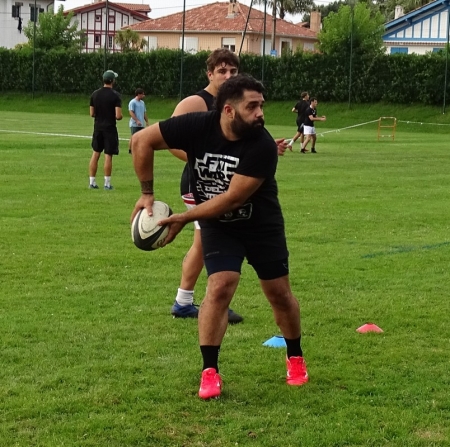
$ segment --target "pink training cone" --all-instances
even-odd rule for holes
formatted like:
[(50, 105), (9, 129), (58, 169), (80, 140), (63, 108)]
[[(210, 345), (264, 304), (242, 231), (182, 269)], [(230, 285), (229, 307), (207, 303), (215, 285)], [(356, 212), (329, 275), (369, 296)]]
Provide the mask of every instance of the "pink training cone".
[(355, 330), (360, 333), (366, 333), (371, 332), (380, 333), (384, 332), (382, 329), (373, 323), (367, 323)]

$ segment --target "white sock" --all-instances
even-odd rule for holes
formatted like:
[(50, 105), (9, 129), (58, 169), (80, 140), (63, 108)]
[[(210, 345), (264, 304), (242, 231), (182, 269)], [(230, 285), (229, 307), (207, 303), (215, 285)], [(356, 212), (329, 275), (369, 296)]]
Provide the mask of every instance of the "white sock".
[(184, 306), (192, 305), (194, 300), (194, 290), (186, 290), (178, 288), (178, 290), (177, 295), (175, 300), (179, 305)]
[(96, 185), (95, 177), (89, 177), (90, 185)]
[(108, 186), (108, 187), (110, 186), (111, 178), (110, 176), (105, 176), (104, 178), (104, 182), (105, 180), (104, 186)]

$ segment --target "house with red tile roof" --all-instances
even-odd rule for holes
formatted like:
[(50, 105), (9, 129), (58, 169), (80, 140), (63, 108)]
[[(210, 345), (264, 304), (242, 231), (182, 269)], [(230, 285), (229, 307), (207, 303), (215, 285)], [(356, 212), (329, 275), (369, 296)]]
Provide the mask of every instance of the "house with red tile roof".
[[(138, 32), (148, 43), (147, 50), (161, 48), (178, 49), (182, 48), (182, 33), (184, 28), (184, 50), (188, 52), (211, 51), (217, 48), (224, 47), (236, 52), (263, 54), (263, 47), (266, 54), (271, 54), (272, 44), (271, 40), (273, 21), (272, 16), (256, 9), (251, 9), (235, 0), (231, 0), (227, 2), (216, 2), (188, 10), (184, 13), (180, 12), (156, 19), (150, 19), (137, 23), (128, 25), (128, 28)], [(277, 19), (276, 24), (275, 50), (277, 56), (286, 51), (314, 51), (318, 32), (320, 28), (320, 13), (311, 13), (311, 24), (310, 28), (299, 26), (281, 19)]]
[(97, 51), (105, 48), (105, 39), (106, 41), (106, 46), (110, 52), (120, 51), (120, 47), (114, 42), (114, 37), (117, 32), (123, 28), (148, 20), (148, 13), (152, 11), (149, 5), (139, 4), (118, 3), (107, 1), (96, 0), (92, 3), (80, 7), (65, 11), (65, 13), (74, 12), (72, 22), (78, 21), (78, 29), (83, 30), (87, 36), (87, 40), (84, 51), (89, 52)]

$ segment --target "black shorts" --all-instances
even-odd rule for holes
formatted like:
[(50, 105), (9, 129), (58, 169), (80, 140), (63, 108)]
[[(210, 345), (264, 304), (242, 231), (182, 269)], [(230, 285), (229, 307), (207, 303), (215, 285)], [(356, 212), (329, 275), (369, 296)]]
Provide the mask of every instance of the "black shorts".
[(201, 234), (204, 262), (208, 275), (222, 271), (235, 271), (240, 273), (244, 258), (247, 258), (248, 262), (256, 271), (260, 279), (275, 279), (288, 274), (288, 253), (284, 231), (273, 233), (251, 234), (234, 231), (228, 232), (217, 228), (207, 227), (202, 227)]
[(133, 135), (141, 130), (145, 129), (143, 128), (145, 127), (130, 127), (131, 133), (131, 135)]
[(103, 152), (108, 155), (119, 155), (119, 140), (118, 135), (117, 128), (113, 129), (105, 130), (101, 131), (95, 130), (93, 134), (92, 141), (92, 149), (96, 152)]
[(302, 134), (303, 134), (303, 131), (304, 123), (300, 122), (297, 122), (297, 131)]

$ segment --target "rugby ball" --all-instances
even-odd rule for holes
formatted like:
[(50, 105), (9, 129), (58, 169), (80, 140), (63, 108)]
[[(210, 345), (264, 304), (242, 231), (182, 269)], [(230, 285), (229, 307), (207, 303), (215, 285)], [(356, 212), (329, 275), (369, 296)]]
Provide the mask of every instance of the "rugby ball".
[(153, 215), (149, 216), (145, 208), (140, 210), (133, 220), (131, 227), (131, 233), (132, 239), (136, 247), (142, 250), (147, 251), (155, 250), (161, 247), (169, 231), (168, 225), (162, 226), (157, 225), (159, 221), (172, 215), (172, 210), (166, 203), (159, 201), (155, 201), (153, 205)]

